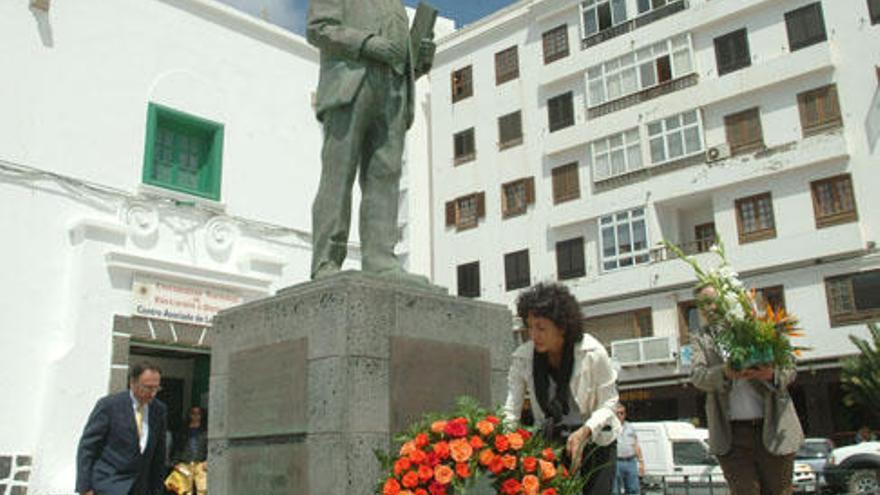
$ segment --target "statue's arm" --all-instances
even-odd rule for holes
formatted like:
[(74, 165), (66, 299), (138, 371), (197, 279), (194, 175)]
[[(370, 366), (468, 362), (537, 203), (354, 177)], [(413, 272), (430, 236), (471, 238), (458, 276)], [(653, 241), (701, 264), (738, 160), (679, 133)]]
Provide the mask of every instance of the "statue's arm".
[(367, 40), (372, 34), (343, 24), (343, 13), (347, 0), (311, 0), (308, 16), (306, 33), (308, 42), (323, 51), (354, 60), (359, 59), (364, 45)]

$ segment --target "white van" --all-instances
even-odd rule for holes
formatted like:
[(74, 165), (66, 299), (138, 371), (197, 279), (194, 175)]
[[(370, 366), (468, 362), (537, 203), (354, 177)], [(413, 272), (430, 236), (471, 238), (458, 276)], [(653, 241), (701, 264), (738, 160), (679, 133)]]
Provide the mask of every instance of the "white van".
[(660, 422), (630, 422), (637, 436), (645, 462), (645, 474), (643, 484), (661, 489), (670, 494), (679, 493), (725, 495), (729, 493), (722, 471), (716, 460), (709, 452), (706, 442), (709, 433), (704, 429), (699, 429), (687, 422), (662, 421)]

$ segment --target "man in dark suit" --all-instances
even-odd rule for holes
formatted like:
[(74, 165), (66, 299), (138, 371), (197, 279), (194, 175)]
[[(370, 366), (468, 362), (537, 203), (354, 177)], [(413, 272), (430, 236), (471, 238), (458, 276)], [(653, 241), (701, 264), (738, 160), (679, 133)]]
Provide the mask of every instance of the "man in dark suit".
[(407, 280), (428, 283), (403, 271), (393, 251), (399, 237), (397, 225), (399, 190), (405, 134), (414, 119), (415, 80), (431, 68), (435, 47), (430, 39), (418, 39), (419, 53), (412, 53), (408, 17), (400, 0), (311, 0), (307, 26), (307, 40), (321, 51), (320, 77), (316, 98), (317, 119), (323, 123), (322, 175), (312, 210), (313, 224), (313, 255), (311, 276), (315, 279), (338, 272), (346, 256), (350, 225), (351, 199), (354, 179), (358, 175), (362, 195), (359, 230), (362, 250), (361, 266), (364, 271)]
[(98, 401), (89, 418), (80, 441), (77, 456), (77, 471), (76, 492), (87, 495), (155, 495), (162, 492), (164, 469), (166, 428), (166, 406), (154, 398), (160, 389), (161, 371), (157, 366), (147, 363), (132, 365), (129, 374), (129, 390), (104, 397)]

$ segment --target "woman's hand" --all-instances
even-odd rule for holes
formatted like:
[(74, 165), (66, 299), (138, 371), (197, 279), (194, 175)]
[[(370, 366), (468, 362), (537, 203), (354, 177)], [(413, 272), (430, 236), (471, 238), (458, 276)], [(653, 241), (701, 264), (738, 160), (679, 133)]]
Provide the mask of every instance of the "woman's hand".
[(584, 425), (570, 435), (567, 440), (566, 450), (570, 458), (574, 459), (576, 454), (579, 449), (591, 436), (591, 430), (588, 426)]

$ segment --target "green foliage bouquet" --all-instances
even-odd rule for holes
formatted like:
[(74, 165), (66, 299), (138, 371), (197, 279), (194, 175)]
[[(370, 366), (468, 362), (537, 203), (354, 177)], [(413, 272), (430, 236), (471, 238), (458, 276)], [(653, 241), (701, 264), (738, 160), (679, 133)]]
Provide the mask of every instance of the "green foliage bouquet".
[(719, 257), (721, 263), (710, 269), (702, 268), (695, 258), (687, 256), (678, 246), (664, 241), (665, 246), (694, 269), (698, 282), (697, 305), (708, 321), (710, 332), (720, 352), (726, 359), (731, 368), (737, 371), (753, 367), (771, 365), (780, 368), (794, 368), (796, 358), (805, 347), (792, 345), (790, 338), (802, 336), (797, 326), (798, 322), (794, 316), (787, 314), (784, 308), (774, 308), (768, 304), (762, 312), (757, 306), (755, 291), (746, 291), (737, 273), (728, 262), (723, 244), (719, 241), (709, 249)]

